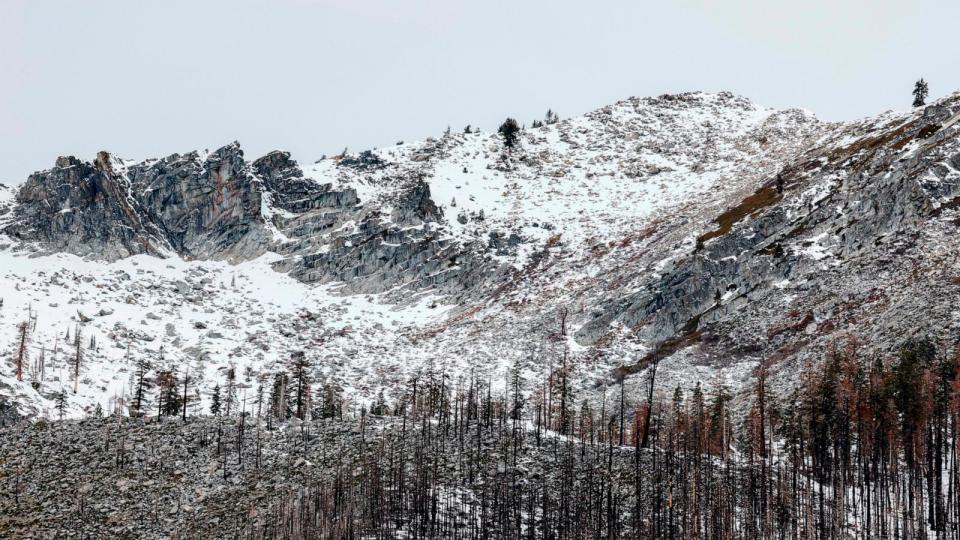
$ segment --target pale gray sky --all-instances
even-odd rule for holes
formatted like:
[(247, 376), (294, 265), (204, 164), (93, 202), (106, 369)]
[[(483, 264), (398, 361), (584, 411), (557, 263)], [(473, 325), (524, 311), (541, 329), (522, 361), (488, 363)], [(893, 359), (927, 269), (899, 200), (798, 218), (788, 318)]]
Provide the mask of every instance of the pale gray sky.
[(913, 80), (925, 76), (935, 97), (960, 89), (960, 45), (956, 37), (960, 6), (957, 1), (829, 0), (688, 0), (651, 2), (640, 0), (167, 0), (0, 0), (0, 182), (18, 184), (32, 171), (50, 167), (57, 155), (72, 154), (89, 160), (101, 148), (129, 158), (154, 157), (241, 141), (251, 159), (277, 147), (290, 150), (303, 163), (348, 147), (358, 150), (440, 134), (449, 124), (456, 130), (469, 123), (490, 131), (508, 114), (528, 123), (551, 108), (569, 117), (629, 96), (693, 90), (730, 90), (772, 107), (806, 107), (826, 119), (848, 119), (909, 106)]

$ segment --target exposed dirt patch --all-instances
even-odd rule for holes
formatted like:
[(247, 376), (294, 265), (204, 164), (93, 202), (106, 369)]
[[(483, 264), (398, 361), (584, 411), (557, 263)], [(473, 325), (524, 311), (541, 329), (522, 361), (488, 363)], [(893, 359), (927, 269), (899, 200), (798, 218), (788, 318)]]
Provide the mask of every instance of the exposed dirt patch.
[(736, 223), (747, 217), (754, 216), (764, 209), (777, 203), (782, 199), (782, 195), (773, 186), (765, 186), (744, 199), (736, 206), (725, 211), (715, 220), (719, 227), (700, 236), (697, 240), (696, 250), (699, 251), (707, 241), (727, 234)]

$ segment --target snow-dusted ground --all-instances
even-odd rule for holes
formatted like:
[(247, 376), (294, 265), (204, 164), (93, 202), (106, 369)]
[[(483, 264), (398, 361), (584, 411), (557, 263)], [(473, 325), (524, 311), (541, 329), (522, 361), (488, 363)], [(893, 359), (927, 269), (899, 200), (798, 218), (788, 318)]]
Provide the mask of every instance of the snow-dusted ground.
[[(64, 389), (70, 394), (71, 413), (78, 414), (98, 403), (107, 411), (130, 394), (134, 359), (149, 358), (155, 367), (169, 367), (181, 373), (188, 371), (204, 397), (215, 382), (224, 383), (223, 371), (231, 365), (251, 394), (259, 382), (257, 375), (280, 371), (293, 350), (307, 349), (317, 360), (318, 372), (326, 381), (328, 375), (349, 390), (363, 389), (363, 380), (380, 370), (402, 365), (402, 358), (388, 358), (391, 336), (421, 328), (441, 318), (452, 306), (440, 304), (428, 293), (401, 307), (379, 301), (374, 295), (336, 296), (336, 285), (308, 286), (270, 269), (271, 254), (236, 266), (220, 262), (187, 262), (177, 258), (162, 259), (141, 255), (106, 264), (63, 254), (28, 258), (7, 250), (0, 252), (0, 279), (3, 299), (2, 316), (5, 342), (12, 346), (16, 340), (16, 326), (23, 321), (31, 322), (29, 363), (22, 383), (13, 380), (9, 349), (2, 380), (10, 385), (14, 395), (28, 402), (36, 397), (30, 382), (40, 379), (33, 365), (44, 355), (47, 367), (40, 389), (43, 396)], [(82, 360), (76, 395), (73, 376), (76, 332), (81, 329)], [(50, 416), (52, 402), (47, 399), (38, 402)]]
[[(660, 274), (673, 258), (688, 251), (720, 210), (770, 177), (786, 157), (802, 150), (824, 125), (803, 111), (772, 111), (725, 92), (626, 100), (588, 114), (520, 133), (520, 150), (505, 153), (500, 137), (487, 133), (458, 133), (374, 151), (392, 166), (371, 172), (338, 166), (333, 158), (305, 167), (305, 174), (321, 183), (354, 187), (365, 204), (379, 204), (388, 216), (395, 179), (416, 174), (429, 183), (433, 200), (445, 211), (440, 231), (465, 246), (494, 232), (524, 238), (516, 253), (497, 257), (520, 271), (513, 283), (471, 305), (455, 305), (431, 291), (404, 291), (403, 301), (395, 303), (396, 295), (343, 295), (338, 284), (306, 285), (271, 269), (272, 254), (238, 264), (135, 256), (109, 264), (62, 254), (27, 258), (0, 237), (0, 351), (0, 393), (53, 416), (53, 394), (63, 389), (69, 394), (70, 415), (82, 415), (98, 403), (107, 411), (129, 400), (134, 363), (139, 357), (192, 376), (191, 384), (205, 409), (213, 384), (224, 385), (224, 370), (235, 367), (243, 394), (269, 384), (294, 351), (304, 350), (315, 366), (315, 383), (337, 383), (359, 403), (372, 398), (382, 386), (390, 392), (424, 369), (446, 370), (453, 378), (474, 375), (500, 381), (513, 364), (524, 365), (531, 387), (567, 353), (588, 398), (594, 382), (648, 349), (625, 334), (600, 348), (582, 346), (558, 334), (560, 310), (570, 310), (570, 325), (576, 325), (603, 295), (628, 293), (637, 286), (638, 276)], [(43, 354), (47, 363), (42, 382), (32, 369), (16, 382), (11, 363), (19, 323), (32, 318), (29, 353), (33, 362)], [(722, 377), (710, 369), (686, 363), (682, 354), (664, 365), (665, 380), (710, 383)], [(71, 360), (77, 328), (82, 332), (83, 359), (75, 395)], [(534, 271), (522, 272), (537, 251), (550, 255)], [(13, 191), (0, 189), (0, 208), (11, 203)], [(732, 366), (735, 381), (748, 368)]]
[[(749, 133), (768, 124), (802, 132), (817, 122), (810, 114), (799, 111), (778, 112), (729, 94), (696, 93), (662, 98), (631, 98), (588, 114), (521, 132), (519, 151), (505, 152), (500, 136), (489, 133), (453, 133), (434, 139), (376, 150), (376, 156), (419, 172), (429, 184), (434, 201), (445, 211), (447, 233), (466, 243), (487, 230), (506, 229), (540, 241), (560, 232), (569, 245), (583, 249), (602, 239), (617, 238), (666, 209), (709, 195), (711, 190), (726, 192), (742, 183), (744, 161), (756, 158), (761, 149)], [(361, 200), (379, 199), (389, 192), (389, 181), (382, 176), (397, 176), (394, 170), (382, 174), (344, 170), (331, 158), (305, 168), (307, 174), (318, 181), (356, 187)], [(468, 219), (483, 213), (483, 220)]]

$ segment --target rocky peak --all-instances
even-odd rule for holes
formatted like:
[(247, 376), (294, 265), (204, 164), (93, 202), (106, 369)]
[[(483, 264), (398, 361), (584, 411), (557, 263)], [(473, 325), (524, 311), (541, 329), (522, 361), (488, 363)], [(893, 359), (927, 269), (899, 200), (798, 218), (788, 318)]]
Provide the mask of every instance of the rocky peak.
[(55, 168), (66, 168), (68, 167), (81, 165), (84, 163), (77, 158), (73, 156), (61, 156), (56, 159), (55, 164)]
[(113, 172), (108, 155), (101, 153), (93, 165), (71, 156), (58, 158), (54, 168), (31, 175), (18, 192), (13, 222), (3, 231), (15, 239), (43, 244), (48, 249), (113, 259), (141, 253), (159, 254), (164, 251), (165, 245), (159, 230), (152, 224), (141, 219), (142, 210), (131, 194), (129, 180)]
[(275, 206), (291, 212), (302, 212), (317, 208), (349, 207), (359, 203), (355, 190), (349, 189), (333, 192), (330, 184), (321, 184), (311, 179), (306, 178), (298, 163), (292, 159), (289, 152), (276, 150), (252, 162), (251, 166), (256, 175), (261, 178), (265, 187), (272, 194), (271, 203)]

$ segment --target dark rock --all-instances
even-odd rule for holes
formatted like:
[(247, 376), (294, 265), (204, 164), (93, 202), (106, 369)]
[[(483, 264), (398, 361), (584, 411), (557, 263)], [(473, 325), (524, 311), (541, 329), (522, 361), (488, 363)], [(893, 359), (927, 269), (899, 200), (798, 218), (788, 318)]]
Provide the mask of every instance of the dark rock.
[(368, 149), (362, 152), (357, 156), (345, 156), (338, 161), (338, 166), (347, 167), (363, 171), (381, 169), (387, 166), (387, 162)]

